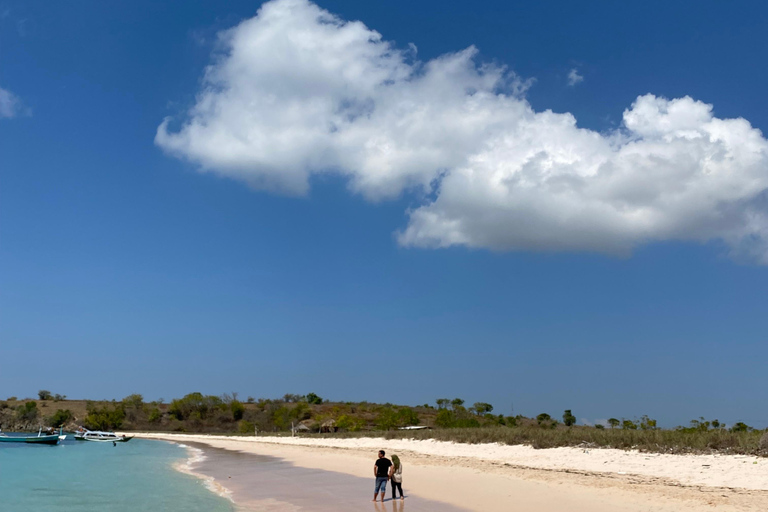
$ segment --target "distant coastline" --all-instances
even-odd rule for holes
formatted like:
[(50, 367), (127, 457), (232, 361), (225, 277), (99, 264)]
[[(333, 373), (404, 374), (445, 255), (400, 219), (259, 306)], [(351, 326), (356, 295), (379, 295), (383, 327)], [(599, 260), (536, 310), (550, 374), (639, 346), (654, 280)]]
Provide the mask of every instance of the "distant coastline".
[[(603, 425), (578, 425), (571, 410), (565, 410), (560, 420), (544, 412), (535, 417), (494, 415), (492, 404), (479, 402), (469, 406), (460, 399), (437, 399), (434, 406), (427, 404), (412, 406), (363, 402), (330, 402), (313, 393), (302, 395), (287, 394), (282, 399), (239, 399), (236, 393), (217, 396), (194, 393), (169, 401), (146, 401), (137, 393), (118, 401), (73, 400), (41, 390), (37, 400), (12, 397), (0, 401), (0, 427), (9, 431), (36, 431), (41, 427), (73, 429), (80, 425), (96, 430), (113, 430), (240, 435), (300, 435), (332, 438), (383, 437), (389, 439), (437, 440), (471, 444), (498, 443), (505, 445), (524, 445), (536, 448), (579, 447), (586, 449), (599, 447), (666, 454), (731, 454), (768, 456), (768, 429), (760, 430), (740, 422), (728, 425), (717, 420), (695, 419), (689, 425), (670, 429), (659, 428), (656, 421), (645, 415), (635, 419), (611, 418)], [(415, 426), (425, 430), (404, 430)]]

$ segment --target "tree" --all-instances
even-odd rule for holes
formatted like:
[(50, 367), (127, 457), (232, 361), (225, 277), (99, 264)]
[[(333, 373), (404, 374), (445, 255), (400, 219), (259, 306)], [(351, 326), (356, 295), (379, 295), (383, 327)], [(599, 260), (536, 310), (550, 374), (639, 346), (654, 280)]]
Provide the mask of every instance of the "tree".
[(473, 406), (475, 411), (479, 415), (483, 415), (489, 413), (493, 410), (493, 406), (491, 404), (487, 403), (480, 402), (476, 402)]
[(447, 409), (440, 409), (437, 414), (435, 421), (435, 425), (442, 428), (449, 428), (454, 426), (455, 416), (453, 412)]
[(456, 409), (463, 408), (464, 401), (463, 399), (455, 398), (451, 401), (451, 405), (453, 409), (454, 410), (458, 410)]
[(234, 421), (238, 421), (242, 420), (245, 412), (245, 407), (239, 400), (234, 400), (230, 403), (230, 407)]
[(657, 427), (657, 421), (648, 417), (647, 415), (642, 415), (640, 422), (640, 428), (643, 430), (655, 430)]
[(754, 430), (753, 428), (742, 422), (737, 422), (730, 428), (731, 432), (748, 432)]
[(18, 406), (16, 410), (16, 416), (18, 421), (23, 422), (31, 422), (35, 421), (38, 417), (39, 413), (36, 402), (30, 401)]
[(545, 413), (540, 413), (542, 414), (537, 415), (536, 419), (538, 424), (541, 425), (547, 422), (551, 421), (551, 417), (549, 414)]
[(382, 430), (389, 430), (398, 427), (398, 420), (397, 415), (394, 410), (388, 408), (384, 408), (377, 416), (375, 420), (376, 425)]
[(124, 406), (133, 408), (138, 409), (142, 408), (143, 404), (143, 396), (140, 394), (131, 394), (123, 399), (122, 402)]
[(398, 426), (407, 426), (418, 425), (420, 421), (418, 414), (410, 408), (401, 408), (397, 413), (397, 418)]
[(38, 393), (39, 399), (44, 401), (48, 400), (52, 400), (53, 396), (50, 391), (46, 390), (39, 390)]
[(69, 422), (72, 421), (73, 417), (74, 417), (72, 413), (69, 409), (64, 410), (58, 409), (48, 420), (48, 424), (53, 427), (60, 427)]
[(624, 419), (622, 422), (622, 429), (627, 430), (636, 430), (637, 426), (633, 421)]
[(573, 415), (571, 410), (565, 410), (563, 416), (563, 423), (567, 426), (569, 427), (575, 424), (577, 420), (575, 416)]
[(615, 418), (611, 418), (607, 420), (607, 421), (611, 428), (612, 430), (620, 425), (620, 421), (617, 419)]
[(314, 393), (310, 393), (306, 395), (306, 402), (310, 404), (313, 404), (318, 405), (323, 403), (323, 399), (321, 397)]
[(450, 403), (450, 399), (444, 398), (440, 398), (436, 400), (437, 406), (438, 404), (438, 409), (446, 409), (449, 403)]
[(122, 404), (106, 404), (102, 406), (98, 406), (91, 402), (87, 403), (87, 414), (84, 421), (86, 427), (93, 430), (111, 430), (120, 427), (125, 419), (125, 412)]

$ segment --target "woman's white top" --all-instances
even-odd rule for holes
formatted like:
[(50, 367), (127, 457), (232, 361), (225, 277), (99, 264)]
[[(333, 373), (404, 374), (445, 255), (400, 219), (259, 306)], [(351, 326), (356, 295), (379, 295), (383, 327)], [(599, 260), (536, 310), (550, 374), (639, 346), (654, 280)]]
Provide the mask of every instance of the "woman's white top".
[(402, 462), (394, 471), (392, 476), (392, 480), (397, 483), (402, 483), (402, 471), (403, 467)]

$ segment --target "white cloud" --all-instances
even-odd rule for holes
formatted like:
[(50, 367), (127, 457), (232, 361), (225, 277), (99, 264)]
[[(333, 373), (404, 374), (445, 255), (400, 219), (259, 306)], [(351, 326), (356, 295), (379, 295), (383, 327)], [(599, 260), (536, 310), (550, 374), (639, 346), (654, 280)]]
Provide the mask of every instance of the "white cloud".
[(522, 95), (527, 85), (503, 67), (478, 63), (473, 47), (426, 62), (415, 61), (415, 48), (399, 50), (360, 22), (345, 22), (305, 0), (278, 0), (264, 4), (256, 16), (220, 35), (222, 51), (207, 69), (197, 101), (178, 130), (170, 130), (170, 119), (159, 126), (155, 143), (168, 152), (196, 163), (204, 170), (237, 179), (256, 187), (291, 194), (306, 194), (312, 173), (338, 173), (348, 177), (350, 189), (374, 201), (395, 197), (407, 189), (422, 188), (432, 199), (408, 213), (409, 223), (399, 235), (401, 245), (424, 247), (464, 246), (500, 250), (592, 251), (624, 255), (640, 244), (659, 240), (724, 241), (735, 255), (768, 264), (768, 141), (744, 119), (714, 118), (711, 106), (687, 97), (669, 100), (651, 95), (640, 96), (624, 114), (622, 128), (606, 134), (579, 128), (571, 113), (535, 112)]
[(569, 71), (567, 78), (568, 86), (574, 86), (584, 80), (583, 76), (579, 74), (576, 68), (574, 68)]
[(6, 89), (0, 88), (0, 118), (11, 118), (16, 116), (21, 106), (19, 99), (12, 93)]

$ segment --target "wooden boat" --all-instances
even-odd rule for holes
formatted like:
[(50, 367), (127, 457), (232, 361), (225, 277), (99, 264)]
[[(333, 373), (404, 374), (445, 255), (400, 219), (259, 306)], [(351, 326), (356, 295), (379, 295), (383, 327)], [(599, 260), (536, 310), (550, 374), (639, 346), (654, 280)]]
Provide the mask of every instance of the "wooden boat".
[(37, 435), (21, 435), (9, 436), (4, 433), (0, 432), (0, 442), (28, 443), (35, 444), (43, 444), (56, 445), (59, 441), (59, 434), (47, 435), (43, 435), (41, 430)]

